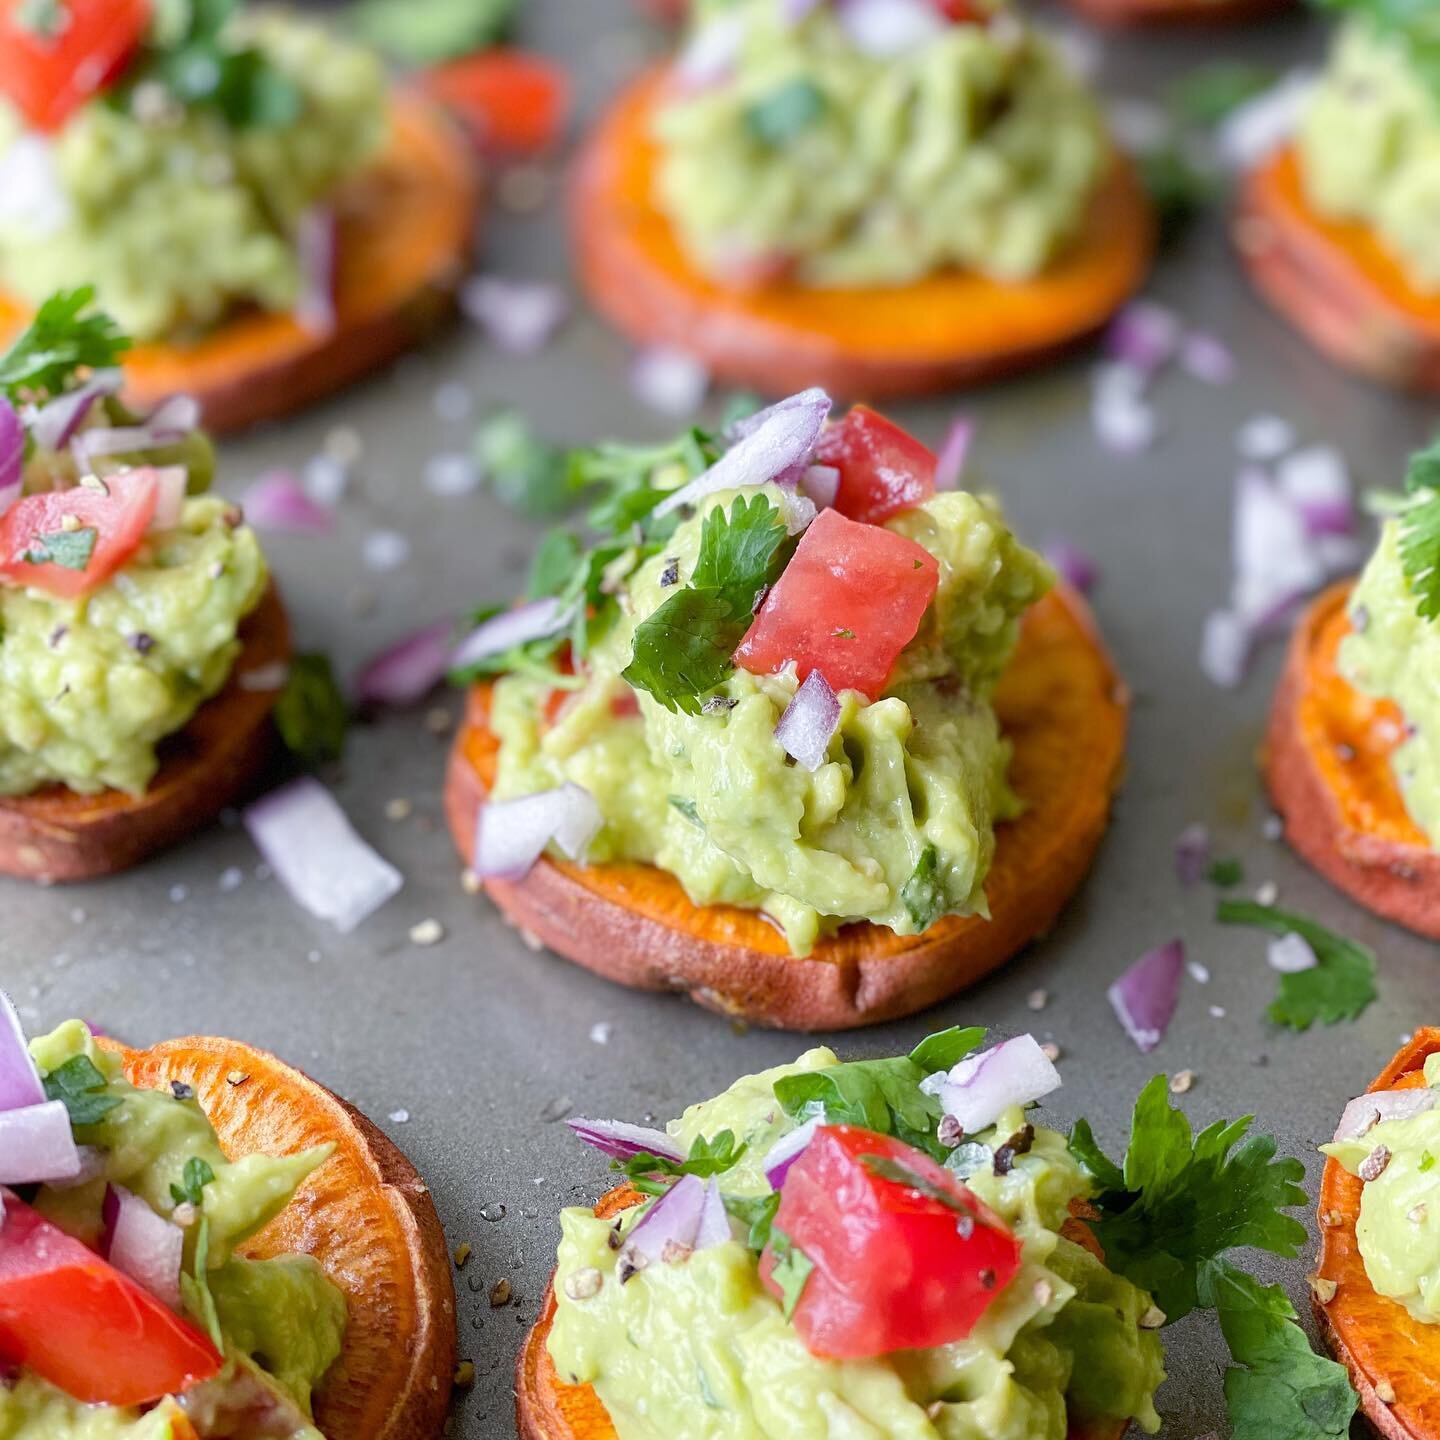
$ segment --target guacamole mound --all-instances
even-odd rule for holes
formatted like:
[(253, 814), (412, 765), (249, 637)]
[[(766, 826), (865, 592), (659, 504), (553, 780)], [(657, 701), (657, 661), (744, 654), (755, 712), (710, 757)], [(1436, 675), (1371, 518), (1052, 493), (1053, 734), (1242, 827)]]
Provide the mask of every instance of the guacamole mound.
[[(1148, 1296), (1058, 1233), (1072, 1201), (1092, 1188), (1059, 1133), (1037, 1126), (1032, 1149), (1002, 1178), (987, 1164), (964, 1181), (1005, 1223), (1022, 1243), (1022, 1267), (967, 1338), (934, 1350), (905, 1352), (865, 1361), (826, 1361), (810, 1354), (759, 1277), (755, 1254), (737, 1240), (696, 1252), (679, 1263), (653, 1264), (619, 1283), (613, 1223), (580, 1208), (564, 1210), (555, 1292), (558, 1308), (547, 1346), (564, 1383), (593, 1385), (622, 1440), (828, 1440), (841, 1435), (874, 1440), (1065, 1440), (1068, 1420), (1135, 1420), (1149, 1433), (1160, 1426), (1152, 1398), (1164, 1376), (1160, 1337), (1139, 1323), (1151, 1306)], [(776, 1079), (836, 1065), (834, 1052), (820, 1047), (783, 1066), (747, 1077), (667, 1127), (682, 1147), (727, 1129), (748, 1147), (739, 1165), (719, 1177), (726, 1195), (763, 1196), (770, 1190), (759, 1167), (769, 1148), (793, 1126), (772, 1093)], [(972, 1140), (991, 1146), (1021, 1127), (1025, 1114), (1018, 1107)], [(567, 1283), (584, 1270), (598, 1273), (599, 1287)], [(637, 1208), (620, 1221), (627, 1234), (644, 1211)]]
[(1074, 238), (1110, 162), (1110, 148), (1098, 107), (1052, 46), (1003, 7), (990, 25), (956, 24), (937, 39), (890, 58), (876, 58), (855, 48), (831, 5), (818, 6), (797, 26), (786, 21), (781, 0), (699, 0), (695, 25), (740, 26), (742, 52), (732, 77), (691, 90), (675, 89), (657, 114), (656, 134), (663, 151), (657, 197), (693, 261), (720, 281), (780, 275), (814, 286), (860, 287), (904, 285), (951, 266), (973, 270), (1002, 282), (1023, 280), (1045, 269)]
[(1352, 593), (1348, 606), (1353, 631), (1341, 644), (1338, 666), (1347, 681), (1365, 694), (1393, 701), (1406, 717), (1406, 737), (1391, 755), (1391, 764), (1409, 814), (1434, 845), (1440, 845), (1440, 710), (1436, 701), (1435, 677), (1440, 674), (1440, 622), (1424, 619), (1417, 611), (1417, 600), (1405, 576), (1399, 552), (1399, 523), (1392, 519), (1383, 526), (1380, 541)]
[[(605, 820), (589, 859), (651, 862), (677, 876), (695, 905), (724, 903), (762, 911), (780, 925), (798, 955), (848, 921), (869, 920), (905, 935), (925, 930), (938, 913), (986, 913), (983, 885), (994, 853), (994, 824), (1019, 812), (1006, 778), (1011, 748), (1002, 736), (989, 698), (1017, 640), (1019, 617), (1052, 583), (1048, 566), (1013, 537), (994, 502), (961, 492), (941, 493), (887, 524), (929, 550), (941, 562), (938, 593), (879, 701), (845, 690), (828, 760), (815, 773), (790, 763), (773, 730), (798, 688), (794, 668), (766, 677), (736, 669), (718, 693), (723, 703), (698, 716), (672, 712), (623, 680), (636, 626), (672, 593), (660, 581), (674, 560), (682, 576), (693, 572), (705, 514), (731, 504), (737, 491), (714, 493), (628, 581), (619, 620), (590, 652), (587, 678), (550, 721), (545, 712), (555, 676), (515, 672), (496, 683), (490, 723), (501, 744), (493, 798), (502, 801), (574, 781), (595, 796)], [(921, 865), (933, 871), (939, 904), (919, 907), (908, 885)], [(782, 494), (772, 484), (758, 492), (780, 507)]]
[[(200, 1218), (187, 1226), (181, 1285), (186, 1314), (200, 1329), (207, 1329), (198, 1276), (203, 1275), (215, 1305), (226, 1365), (219, 1375), (177, 1401), (167, 1399), (150, 1411), (81, 1404), (23, 1368), (15, 1382), (0, 1385), (0, 1436), (7, 1440), (53, 1440), (57, 1436), (99, 1440), (168, 1440), (179, 1408), (223, 1407), (226, 1395), (254, 1404), (258, 1393), (279, 1413), (294, 1411), (303, 1422), (289, 1433), (292, 1440), (324, 1440), (310, 1423), (312, 1392), (339, 1355), (346, 1322), (346, 1299), (311, 1256), (298, 1255), (257, 1262), (235, 1255), (235, 1248), (282, 1212), (306, 1178), (331, 1155), (330, 1144), (282, 1159), (255, 1155), (228, 1161), (197, 1102), (165, 1091), (139, 1091), (125, 1080), (119, 1058), (99, 1049), (82, 1021), (70, 1021), (30, 1044), (42, 1076), (83, 1055), (105, 1078), (104, 1094), (120, 1101), (94, 1124), (76, 1127), (77, 1142), (98, 1149), (103, 1171), (90, 1181), (61, 1188), (40, 1187), (33, 1204), (49, 1221), (86, 1244), (96, 1243), (106, 1185), (120, 1184), (168, 1219), (177, 1209), (170, 1187), (183, 1185), (187, 1160), (204, 1160), (215, 1177), (204, 1186)], [(208, 1249), (198, 1254), (202, 1233), (208, 1236)]]
[(186, 725), (200, 705), (224, 688), (240, 649), (239, 626), (264, 595), (269, 573), (254, 532), (239, 522), (239, 512), (220, 498), (187, 499), (178, 528), (148, 536), (139, 551), (112, 581), (76, 602), (33, 589), (0, 585), (0, 796), (21, 795), (55, 782), (81, 794), (111, 788), (141, 795), (158, 768), (157, 744)]
[(1317, 211), (1332, 219), (1367, 223), (1402, 264), (1415, 288), (1427, 293), (1440, 292), (1440, 103), (1431, 85), (1416, 71), (1401, 40), (1378, 34), (1372, 26), (1359, 18), (1341, 27), (1329, 64), (1301, 122), (1297, 139), (1307, 197)]
[(213, 110), (193, 108), (138, 115), (103, 97), (84, 106), (52, 141), (25, 134), (17, 114), (0, 100), (0, 159), (11, 145), (48, 146), (65, 213), (0, 213), (0, 286), (35, 305), (82, 277), (96, 286), (98, 301), (137, 341), (177, 338), (213, 325), (239, 305), (288, 312), (302, 295), (303, 275), (296, 237), (301, 218), (373, 159), (386, 131), (386, 82), (381, 62), (363, 49), (341, 42), (321, 26), (267, 13), (242, 19), (246, 34), (302, 90), (304, 110), (291, 124), (232, 128)]
[[(1435, 1202), (1440, 1149), (1440, 1110), (1432, 1110), (1409, 1119), (1382, 1121), (1358, 1139), (1332, 1143), (1319, 1147), (1352, 1175), (1361, 1175), (1361, 1167), (1381, 1146), (1389, 1154), (1379, 1174), (1364, 1183), (1356, 1235), (1367, 1276), (1376, 1292), (1402, 1304), (1418, 1322), (1440, 1324), (1440, 1208)], [(1429, 1056), (1423, 1070), (1427, 1086), (1440, 1088), (1440, 1056)]]

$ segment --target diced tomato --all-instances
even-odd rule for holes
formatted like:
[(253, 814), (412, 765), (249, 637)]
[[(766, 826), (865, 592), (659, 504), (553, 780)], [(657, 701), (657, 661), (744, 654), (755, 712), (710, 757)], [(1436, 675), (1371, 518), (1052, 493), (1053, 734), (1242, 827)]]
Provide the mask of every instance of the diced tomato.
[(918, 505), (933, 495), (937, 456), (900, 427), (867, 406), (857, 405), (840, 421), (823, 431), (817, 446), (817, 462), (837, 469), (841, 475), (835, 508), (851, 519), (878, 525), (895, 514)]
[[(66, 491), (37, 494), (17, 501), (0, 519), (0, 578), (13, 584), (41, 589), (62, 598), (76, 598), (106, 583), (136, 552), (155, 514), (160, 487), (156, 470), (141, 469), (105, 478), (104, 488), (76, 487)], [(59, 560), (38, 559), (48, 554), (61, 556)]]
[(179, 1392), (218, 1373), (223, 1359), (207, 1337), (126, 1276), (8, 1192), (2, 1192), (5, 1219), (0, 1229), (0, 1357), (28, 1368), (83, 1404), (142, 1405)]
[(913, 639), (938, 587), (938, 562), (918, 543), (878, 526), (860, 523), (827, 509), (808, 527), (787, 567), (770, 592), (734, 656), (736, 664), (756, 674), (773, 674), (794, 660), (801, 680), (818, 668), (833, 690), (854, 689), (875, 700), (882, 693), (900, 652)]
[[(821, 1127), (786, 1176), (774, 1229), (814, 1267), (805, 1280), (791, 1317), (803, 1342), (814, 1355), (836, 1359), (868, 1358), (908, 1349), (928, 1349), (965, 1338), (1016, 1273), (1020, 1264), (1020, 1245), (1003, 1223), (949, 1172), (922, 1153), (898, 1140), (851, 1126)], [(778, 1257), (774, 1238), (760, 1259), (762, 1280), (777, 1297), (784, 1293), (774, 1276)]]
[(148, 29), (151, 16), (151, 0), (55, 0), (53, 33), (29, 17), (44, 14), (49, 7), (25, 0), (0, 0), (0, 92), (7, 96), (31, 125), (44, 131), (57, 131), (84, 102), (108, 89), (124, 71)]
[(429, 70), (423, 79), (424, 89), (458, 116), (481, 148), (511, 156), (527, 156), (550, 150), (561, 137), (570, 111), (571, 87), (568, 73), (557, 63), (542, 56), (498, 47)]

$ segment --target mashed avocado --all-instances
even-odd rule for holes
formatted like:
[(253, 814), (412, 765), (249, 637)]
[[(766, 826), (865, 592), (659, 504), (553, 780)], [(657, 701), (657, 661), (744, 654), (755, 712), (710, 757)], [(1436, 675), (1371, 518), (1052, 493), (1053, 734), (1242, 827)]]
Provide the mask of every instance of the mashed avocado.
[(699, 0), (696, 25), (740, 26), (742, 50), (732, 77), (672, 97), (658, 114), (656, 132), (663, 149), (657, 196), (694, 261), (715, 276), (785, 273), (807, 284), (852, 287), (903, 285), (950, 266), (969, 268), (1003, 281), (1022, 280), (1044, 269), (1076, 234), (1109, 161), (1109, 147), (1096, 104), (1051, 46), (1005, 10), (990, 24), (956, 24), (937, 39), (883, 60), (857, 50), (830, 4), (822, 4), (797, 26), (785, 20), (783, 0)]
[(156, 744), (187, 723), (200, 705), (224, 687), (240, 647), (238, 625), (261, 599), (267, 583), (267, 568), (254, 533), (238, 522), (239, 511), (218, 498), (187, 499), (178, 528), (151, 536), (115, 579), (80, 601), (65, 601), (34, 589), (0, 586), (0, 795), (18, 795), (56, 781), (82, 794), (112, 788), (140, 794), (157, 770)]
[(1416, 288), (1429, 293), (1440, 291), (1440, 96), (1411, 63), (1403, 39), (1378, 34), (1370, 24), (1359, 18), (1341, 28), (1329, 65), (1301, 122), (1297, 138), (1308, 199), (1321, 214), (1334, 219), (1360, 221), (1372, 227), (1404, 267)]
[(1342, 642), (1338, 665), (1345, 678), (1363, 693), (1393, 701), (1405, 715), (1406, 737), (1390, 759), (1408, 812), (1434, 844), (1440, 845), (1440, 712), (1437, 708), (1435, 677), (1440, 674), (1440, 622), (1423, 619), (1401, 564), (1398, 521), (1386, 522), (1380, 542), (1353, 591), (1349, 604), (1353, 633)]
[[(591, 653), (588, 678), (547, 729), (544, 712), (554, 676), (513, 673), (496, 685), (490, 725), (502, 743), (494, 796), (499, 801), (573, 781), (593, 794), (606, 820), (590, 858), (651, 862), (676, 875), (695, 904), (725, 903), (761, 910), (779, 923), (797, 954), (846, 921), (868, 919), (905, 935), (925, 929), (937, 913), (986, 913), (983, 886), (994, 851), (993, 824), (1018, 812), (1006, 775), (1010, 752), (988, 700), (1017, 638), (1018, 618), (1051, 582), (1045, 563), (1014, 540), (994, 503), (962, 492), (942, 493), (888, 523), (940, 560), (939, 590), (914, 640), (901, 655), (886, 694), (872, 704), (855, 691), (841, 692), (841, 720), (826, 763), (813, 773), (790, 762), (772, 731), (798, 688), (794, 670), (762, 677), (737, 669), (719, 693), (734, 706), (696, 715), (673, 713), (620, 677), (631, 656), (634, 627), (667, 597), (661, 576), (677, 557), (681, 575), (693, 571), (705, 513), (733, 502), (735, 491), (712, 495), (628, 584), (619, 619)], [(909, 884), (920, 866), (932, 871), (937, 903), (919, 905)], [(771, 485), (762, 491), (778, 506), (781, 493)]]
[(385, 77), (379, 61), (365, 51), (340, 42), (320, 26), (272, 14), (239, 21), (256, 44), (303, 91), (303, 111), (293, 123), (232, 128), (213, 109), (158, 104), (153, 115), (132, 100), (128, 109), (104, 97), (87, 104), (51, 142), (26, 134), (16, 113), (0, 101), (0, 162), (10, 145), (46, 146), (60, 190), (59, 215), (31, 207), (19, 214), (0, 206), (0, 286), (36, 304), (82, 277), (96, 286), (99, 301), (136, 340), (153, 340), (212, 325), (236, 306), (251, 304), (279, 312), (293, 308), (302, 290), (302, 272), (295, 236), (302, 216), (372, 159), (385, 134)]
[[(299, 1185), (329, 1157), (333, 1147), (326, 1144), (290, 1157), (247, 1156), (235, 1163), (227, 1160), (206, 1117), (193, 1099), (166, 1091), (138, 1091), (125, 1080), (118, 1058), (98, 1049), (84, 1023), (74, 1020), (31, 1042), (31, 1051), (43, 1076), (80, 1057), (88, 1058), (104, 1079), (103, 1095), (120, 1101), (95, 1123), (76, 1127), (77, 1142), (95, 1148), (100, 1168), (94, 1179), (62, 1188), (41, 1187), (33, 1203), (51, 1222), (87, 1244), (98, 1240), (106, 1184), (122, 1185), (169, 1219), (178, 1207), (171, 1187), (185, 1187), (187, 1161), (203, 1161), (214, 1178), (204, 1184), (198, 1216), (188, 1222), (181, 1284), (187, 1312), (204, 1329), (204, 1288), (213, 1299), (227, 1364), (221, 1374), (184, 1398), (185, 1406), (222, 1405), (225, 1393), (254, 1405), (257, 1387), (278, 1413), (288, 1407), (309, 1418), (312, 1392), (339, 1354), (346, 1321), (345, 1299), (312, 1257), (299, 1255), (252, 1262), (232, 1252), (288, 1205)], [(0, 1440), (167, 1440), (177, 1407), (168, 1400), (150, 1412), (81, 1404), (23, 1369), (17, 1383), (0, 1386)], [(307, 1424), (293, 1431), (293, 1440), (322, 1440), (317, 1430)]]
[[(1378, 1167), (1379, 1173), (1365, 1180), (1356, 1235), (1368, 1278), (1377, 1293), (1400, 1302), (1417, 1321), (1440, 1324), (1440, 1112), (1439, 1108), (1408, 1119), (1379, 1122), (1358, 1139), (1332, 1143), (1319, 1147), (1353, 1175), (1367, 1176)], [(1440, 1055), (1431, 1055), (1424, 1064), (1425, 1083), (1440, 1088)]]
[[(1032, 1149), (1002, 1178), (985, 1167), (964, 1181), (1010, 1228), (1023, 1245), (1021, 1270), (967, 1338), (932, 1351), (900, 1353), (868, 1361), (832, 1362), (812, 1356), (759, 1278), (754, 1253), (738, 1241), (698, 1251), (681, 1263), (649, 1265), (621, 1285), (610, 1223), (581, 1208), (564, 1210), (555, 1289), (558, 1309), (548, 1348), (563, 1381), (593, 1384), (622, 1440), (838, 1440), (1065, 1440), (1068, 1419), (1136, 1420), (1149, 1432), (1159, 1428), (1152, 1395), (1163, 1378), (1160, 1338), (1139, 1325), (1150, 1298), (1057, 1233), (1071, 1201), (1091, 1188), (1059, 1133), (1037, 1126)], [(667, 1128), (683, 1147), (727, 1129), (749, 1146), (739, 1165), (719, 1177), (726, 1195), (763, 1196), (769, 1189), (759, 1165), (772, 1143), (793, 1126), (772, 1093), (777, 1078), (836, 1065), (834, 1052), (820, 1047), (791, 1064), (744, 1078), (721, 1096), (692, 1108)], [(1019, 1129), (1025, 1117), (1018, 1108), (972, 1140), (989, 1145)], [(583, 1270), (599, 1273), (599, 1290), (580, 1300), (594, 1285), (569, 1284)], [(622, 1224), (627, 1233), (639, 1215), (631, 1211)]]

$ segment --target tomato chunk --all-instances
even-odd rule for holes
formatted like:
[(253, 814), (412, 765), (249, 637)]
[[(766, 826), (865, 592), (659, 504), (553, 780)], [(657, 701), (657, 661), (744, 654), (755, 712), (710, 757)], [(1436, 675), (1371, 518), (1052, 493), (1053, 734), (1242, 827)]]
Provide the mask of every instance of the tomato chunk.
[(850, 520), (834, 510), (824, 510), (807, 529), (787, 567), (770, 592), (734, 656), (737, 665), (758, 675), (775, 673), (794, 660), (801, 680), (818, 668), (833, 690), (854, 689), (875, 700), (883, 691), (901, 650), (913, 639), (938, 587), (938, 562), (919, 544), (883, 528)]
[[(761, 1280), (780, 1298), (786, 1291), (774, 1274), (788, 1243), (814, 1267), (805, 1279), (791, 1317), (803, 1342), (814, 1355), (837, 1359), (858, 1359), (943, 1345), (966, 1337), (1020, 1268), (1020, 1244), (1001, 1221), (949, 1172), (922, 1153), (896, 1139), (851, 1126), (822, 1126), (786, 1176), (774, 1228), (784, 1238), (772, 1241), (761, 1257)], [(803, 1273), (792, 1256), (788, 1270), (797, 1281)]]
[(5, 1218), (0, 1230), (0, 1357), (25, 1366), (83, 1404), (142, 1405), (179, 1392), (220, 1372), (223, 1359), (206, 1336), (88, 1248), (48, 1222), (9, 1191), (0, 1191)]
[(45, 131), (57, 131), (83, 103), (112, 86), (134, 55), (150, 24), (151, 0), (55, 0), (53, 25), (43, 23), (49, 7), (22, 0), (0, 0), (0, 93), (4, 93), (32, 126)]
[(62, 598), (77, 598), (104, 584), (135, 554), (155, 514), (160, 488), (159, 476), (152, 468), (107, 477), (102, 488), (80, 487), (21, 498), (0, 519), (0, 578), (16, 585), (39, 588)]
[(817, 445), (817, 462), (838, 469), (840, 478), (835, 508), (851, 519), (878, 525), (895, 514), (918, 505), (933, 495), (937, 456), (899, 426), (865, 405), (856, 405), (842, 420), (824, 430)]
[(512, 156), (528, 156), (554, 148), (564, 129), (570, 108), (571, 88), (568, 73), (556, 63), (543, 57), (511, 49), (495, 48), (431, 69), (424, 77), (424, 88), (465, 123), (479, 147)]

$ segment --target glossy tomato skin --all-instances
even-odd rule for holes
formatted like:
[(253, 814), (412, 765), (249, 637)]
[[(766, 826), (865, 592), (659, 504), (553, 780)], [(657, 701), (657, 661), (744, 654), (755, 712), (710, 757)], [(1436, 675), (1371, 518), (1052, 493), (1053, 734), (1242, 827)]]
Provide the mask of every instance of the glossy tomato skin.
[(150, 24), (151, 0), (58, 0), (59, 28), (53, 36), (38, 34), (21, 22), (26, 0), (0, 0), (0, 91), (10, 99), (29, 124), (48, 133), (58, 130), (83, 103), (108, 89), (117, 80), (135, 54)]
[[(965, 1338), (1020, 1268), (1020, 1244), (1001, 1221), (950, 1173), (927, 1156), (896, 1139), (850, 1126), (823, 1126), (787, 1173), (774, 1226), (814, 1264), (791, 1317), (804, 1344), (816, 1356), (842, 1360), (870, 1358), (902, 1350), (932, 1348)], [(868, 1156), (896, 1165), (947, 1195), (950, 1204), (875, 1172), (865, 1164)], [(773, 1279), (776, 1255), (768, 1246), (761, 1259), (761, 1277), (773, 1294), (782, 1293)]]
[(765, 600), (735, 654), (736, 664), (756, 674), (773, 674), (794, 660), (801, 681), (818, 668), (834, 692), (853, 688), (873, 700), (881, 695), (901, 651), (914, 637), (938, 587), (938, 562), (922, 545), (881, 527), (859, 523), (827, 508), (806, 530), (789, 564)]
[(146, 1404), (180, 1392), (219, 1373), (223, 1360), (207, 1337), (126, 1276), (7, 1191), (3, 1192), (4, 1222), (0, 1229), (0, 1358), (25, 1366), (81, 1403), (126, 1406)]
[[(0, 580), (17, 585), (37, 588), (64, 599), (75, 599), (103, 585), (136, 553), (154, 516), (159, 495), (159, 482), (153, 469), (141, 469), (105, 478), (104, 490), (80, 486), (67, 491), (43, 493), (19, 499), (0, 519)], [(83, 570), (52, 562), (35, 563), (25, 558), (43, 548), (41, 536), (94, 530), (94, 547)]]
[(513, 157), (544, 153), (558, 144), (568, 119), (571, 97), (569, 73), (547, 57), (498, 46), (427, 71), (423, 84), (428, 93), (458, 116), (481, 149)]
[(835, 508), (851, 519), (878, 525), (894, 515), (919, 504), (933, 495), (937, 456), (899, 426), (866, 405), (858, 405), (823, 432), (817, 445), (816, 462), (834, 467), (841, 475)]

